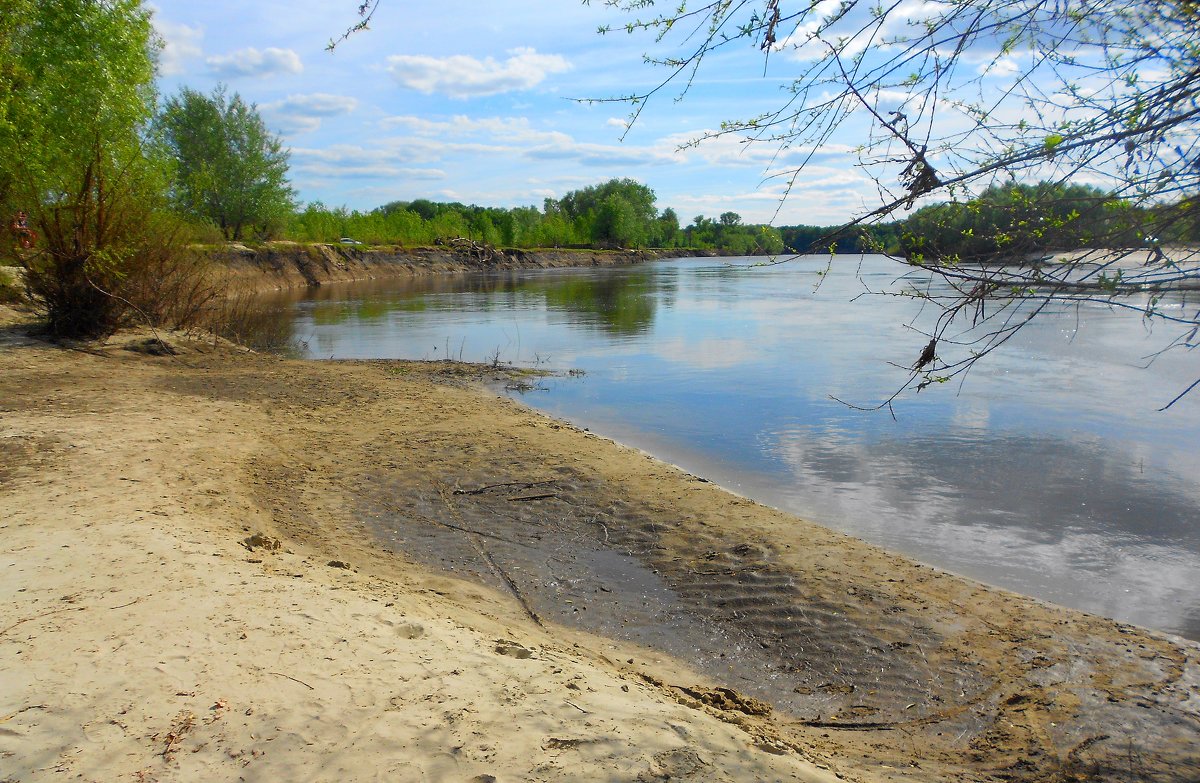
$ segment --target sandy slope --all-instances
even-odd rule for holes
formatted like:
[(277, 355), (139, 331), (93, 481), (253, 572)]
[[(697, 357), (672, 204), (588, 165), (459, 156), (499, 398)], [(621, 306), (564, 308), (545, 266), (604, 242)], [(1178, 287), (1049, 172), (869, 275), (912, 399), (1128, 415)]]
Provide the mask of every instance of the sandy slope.
[(1196, 646), (996, 591), (934, 571), (740, 499), (639, 454), (494, 398), (447, 365), (290, 362), (179, 340), (180, 356), (153, 356), (123, 349), (133, 336), (76, 351), (36, 343), (9, 329), (0, 342), (0, 780), (614, 781), (1200, 779)]

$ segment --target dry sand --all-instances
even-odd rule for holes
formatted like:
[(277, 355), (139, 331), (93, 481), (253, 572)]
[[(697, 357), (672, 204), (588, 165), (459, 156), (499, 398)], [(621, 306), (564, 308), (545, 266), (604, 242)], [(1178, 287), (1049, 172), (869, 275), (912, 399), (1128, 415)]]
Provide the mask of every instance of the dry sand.
[(478, 386), (477, 369), (447, 364), (288, 361), (172, 336), (178, 356), (148, 355), (141, 336), (122, 335), (104, 345), (64, 347), (39, 343), (9, 325), (0, 341), (0, 780), (626, 781), (1200, 780), (1200, 678), (1196, 645), (993, 589), (934, 570), (745, 500), (627, 448), (529, 411)]

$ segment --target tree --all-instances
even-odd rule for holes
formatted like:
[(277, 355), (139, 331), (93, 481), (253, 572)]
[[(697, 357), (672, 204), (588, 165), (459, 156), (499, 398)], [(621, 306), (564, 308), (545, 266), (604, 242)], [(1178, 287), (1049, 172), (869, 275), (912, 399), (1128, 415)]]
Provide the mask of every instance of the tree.
[(592, 243), (597, 245), (624, 246), (644, 244), (652, 233), (652, 225), (658, 217), (655, 192), (644, 184), (627, 178), (613, 179), (601, 184), (569, 192), (559, 200), (556, 207), (568, 218), (586, 227)]
[(423, 219), (428, 221), (434, 219), (439, 211), (439, 206), (433, 202), (426, 199), (418, 199), (409, 203), (406, 207), (407, 210), (418, 215)]
[(671, 247), (675, 245), (680, 229), (679, 219), (677, 214), (673, 209), (668, 207), (662, 211), (657, 222), (652, 242), (660, 247)]
[(179, 94), (168, 99), (156, 123), (163, 143), (176, 164), (171, 190), (172, 201), (184, 215), (216, 224), (228, 240), (241, 240), (247, 228), (255, 227), (264, 235), (294, 210), (294, 193), (287, 180), (288, 156), (279, 138), (268, 131), (255, 106), (247, 103), (235, 92), (230, 99), (221, 85), (209, 95), (184, 87)]
[(27, 287), (46, 313), (52, 334), (83, 337), (113, 330), (134, 300), (152, 265), (162, 263), (171, 249), (158, 210), (163, 183), (159, 161), (145, 151), (142, 135), (154, 109), (155, 40), (148, 13), (138, 0), (20, 0), (0, 18), (0, 169), (0, 204), (6, 210), (25, 209), (41, 238), (33, 251), (16, 251), (16, 261), (25, 267)]
[[(28, 84), (28, 77), (20, 57), (18, 44), (28, 33), (27, 23), (33, 6), (32, 0), (13, 0), (5, 14), (0, 17), (0, 139), (7, 144), (14, 144), (19, 132), (15, 123), (17, 107), (13, 105), (20, 93)], [(0, 161), (0, 206), (8, 206), (16, 172), (11, 162)]]
[(922, 207), (905, 220), (900, 240), (901, 252), (915, 263), (927, 255), (936, 258), (956, 257), (962, 262), (989, 261), (1041, 253), (1050, 248), (1061, 252), (1091, 247), (1100, 238), (1111, 245), (1134, 246), (1141, 242), (1135, 227), (1144, 219), (1140, 210), (1102, 190), (1089, 185), (1064, 185), (1050, 182), (1034, 185), (1008, 184), (991, 186), (971, 201), (946, 203)]
[[(646, 59), (667, 69), (665, 77), (649, 90), (610, 99), (632, 104), (631, 123), (672, 84), (687, 94), (707, 58), (744, 45), (767, 62), (752, 64), (761, 76), (779, 58), (790, 58), (783, 99), (773, 111), (732, 119), (697, 141), (728, 135), (803, 154), (799, 164), (777, 175), (791, 188), (814, 155), (836, 139), (857, 138), (860, 165), (877, 184), (881, 203), (803, 250), (824, 249), (840, 235), (885, 220), (937, 195), (961, 203), (974, 203), (992, 186), (1010, 187), (1022, 179), (1048, 181), (1053, 187), (1021, 196), (1023, 253), (1016, 253), (1007, 228), (996, 224), (980, 244), (992, 248), (966, 266), (959, 254), (925, 244), (902, 243), (901, 261), (927, 269), (952, 284), (950, 294), (926, 297), (941, 310), (905, 388), (922, 387), (966, 371), (1054, 301), (1106, 303), (1195, 329), (1200, 316), (1168, 314), (1157, 308), (1161, 295), (1196, 285), (1195, 251), (1164, 246), (1163, 238), (1190, 238), (1200, 217), (1200, 5), (1193, 0), (1157, 0), (1120, 4), (1091, 0), (936, 0), (920, 4), (855, 0), (764, 0), (680, 2), (661, 14), (643, 0), (606, 0), (606, 4), (631, 16), (624, 30), (651, 33), (655, 52)], [(1126, 204), (1122, 218), (1079, 230), (1069, 225), (1087, 216), (1067, 207), (1079, 197), (1064, 186), (1081, 179), (1104, 184), (1105, 194), (1091, 202), (1101, 212), (1117, 202)], [(1097, 251), (1051, 267), (1043, 263), (1056, 235), (1087, 235)], [(993, 324), (957, 346), (950, 337), (962, 318)], [(963, 212), (950, 208), (936, 228), (948, 232)], [(1055, 231), (1038, 234), (1034, 224), (1056, 223)]]

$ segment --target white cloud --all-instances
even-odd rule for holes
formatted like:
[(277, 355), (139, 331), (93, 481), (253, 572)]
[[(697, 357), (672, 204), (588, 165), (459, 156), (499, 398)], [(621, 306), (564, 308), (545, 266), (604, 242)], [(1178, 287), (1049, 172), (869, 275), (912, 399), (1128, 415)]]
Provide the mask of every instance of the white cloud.
[(523, 117), (505, 117), (473, 118), (462, 115), (457, 115), (447, 120), (437, 120), (412, 116), (395, 116), (384, 119), (380, 124), (387, 128), (400, 128), (408, 130), (419, 136), (440, 138), (453, 137), (485, 136), (500, 142), (529, 144), (536, 143), (565, 143), (571, 141), (571, 136), (557, 131), (543, 131), (533, 128), (529, 120)]
[(336, 179), (368, 179), (381, 177), (402, 178), (408, 180), (441, 180), (446, 178), (446, 173), (439, 169), (431, 169), (367, 165), (347, 166), (325, 163), (300, 164), (297, 168), (303, 174)]
[(224, 55), (208, 57), (206, 61), (212, 73), (221, 78), (250, 77), (259, 77), (282, 73), (300, 73), (303, 69), (301, 59), (295, 51), (289, 49), (269, 48), (262, 50), (250, 47)]
[(679, 162), (682, 158), (672, 150), (661, 147), (642, 147), (618, 145), (605, 145), (572, 141), (564, 143), (548, 144), (523, 150), (525, 156), (535, 160), (573, 160), (583, 165), (609, 167), (618, 166), (660, 165)]
[(304, 95), (290, 95), (284, 100), (262, 105), (258, 108), (268, 124), (280, 132), (286, 134), (293, 134), (318, 130), (324, 118), (350, 113), (357, 108), (358, 102), (356, 98), (325, 93), (315, 93)]
[(357, 145), (335, 145), (325, 148), (295, 148), (291, 149), (292, 169), (303, 175), (331, 179), (366, 179), (382, 177), (399, 178), (410, 180), (439, 180), (447, 178), (447, 174), (443, 169), (405, 165), (416, 161), (427, 162), (433, 158), (409, 150), (389, 147), (365, 147)]
[(170, 22), (156, 18), (153, 25), (162, 39), (163, 47), (159, 55), (159, 71), (162, 76), (174, 76), (184, 73), (185, 63), (202, 55), (201, 42), (204, 36), (203, 27)]
[(842, 11), (842, 0), (820, 0), (808, 11), (790, 34), (776, 43), (772, 49), (785, 52), (790, 59), (804, 62), (818, 60), (828, 55), (832, 46), (843, 59), (855, 57), (869, 47), (876, 50), (891, 49), (897, 41), (920, 37), (926, 34), (925, 24), (926, 20), (937, 20), (953, 12), (957, 6), (944, 0), (908, 0), (887, 8), (882, 20), (863, 24), (859, 18), (852, 15), (837, 18)]
[(1004, 77), (1011, 76), (1020, 72), (1020, 66), (1014, 58), (1010, 57), (999, 57), (997, 58), (983, 62), (977, 67), (977, 72), (983, 75)]
[(412, 116), (395, 116), (384, 119), (380, 124), (386, 128), (408, 131), (413, 135), (383, 140), (394, 148), (411, 150), (415, 160), (418, 153), (431, 159), (443, 157), (452, 152), (493, 152), (540, 161), (573, 161), (584, 166), (658, 166), (699, 160), (711, 166), (755, 168), (765, 175), (783, 167), (845, 159), (853, 150), (845, 145), (826, 145), (813, 152), (811, 147), (796, 147), (780, 150), (779, 145), (768, 142), (747, 143), (736, 135), (718, 136), (699, 145), (683, 147), (706, 132), (702, 130), (668, 135), (648, 144), (606, 144), (582, 142), (563, 132), (537, 129), (525, 117), (493, 117), (479, 118), (458, 115), (443, 119)]
[(442, 58), (420, 55), (396, 55), (388, 58), (388, 70), (400, 85), (428, 94), (441, 93), (456, 98), (479, 97), (530, 89), (541, 83), (549, 75), (570, 70), (571, 64), (562, 56), (540, 54), (530, 47), (511, 50), (507, 60), (499, 62), (490, 57), (480, 60), (463, 54)]
[(328, 117), (348, 113), (357, 108), (358, 100), (352, 97), (338, 95), (327, 93), (314, 93), (303, 95), (290, 95), (285, 100), (269, 105), (277, 109), (308, 114), (312, 116)]
[[(843, 144), (826, 144), (816, 149), (809, 145), (782, 148), (780, 143), (767, 140), (756, 140), (732, 133), (712, 135), (716, 131), (698, 130), (668, 135), (661, 139), (661, 143), (674, 149), (683, 148), (680, 153), (699, 158), (710, 165), (717, 166), (744, 167), (748, 166), (764, 168), (770, 167), (808, 165), (833, 158), (843, 158), (848, 159), (854, 148)], [(705, 136), (710, 136), (694, 146), (692, 141)]]
[[(652, 146), (612, 145), (579, 142), (568, 134), (558, 131), (546, 131), (532, 127), (528, 119), (507, 117), (475, 118), (459, 115), (446, 120), (409, 116), (389, 117), (382, 122), (385, 127), (405, 129), (413, 133), (413, 137), (391, 139), (392, 146), (411, 149), (426, 148), (429, 155), (442, 155), (450, 151), (496, 152), (538, 160), (571, 160), (587, 166), (618, 166), (659, 165), (684, 160), (672, 147), (661, 143)], [(489, 143), (467, 143), (448, 141), (448, 139), (476, 137)]]
[(956, 3), (939, 0), (905, 0), (889, 10), (880, 31), (883, 38), (919, 38), (928, 35), (927, 23), (936, 22), (961, 10)]
[(676, 194), (665, 200), (679, 212), (682, 219), (689, 220), (697, 213), (712, 216), (731, 210), (740, 214), (747, 223), (830, 225), (841, 222), (847, 214), (864, 209), (865, 199), (871, 192), (871, 181), (857, 172), (815, 166), (811, 171), (807, 168), (803, 177), (789, 190), (786, 184), (778, 181), (764, 184), (754, 189), (721, 193), (699, 193), (691, 192)]
[(293, 161), (301, 161), (303, 166), (310, 161), (312, 166), (320, 163), (335, 164), (342, 168), (346, 168), (411, 162), (414, 158), (404, 153), (382, 148), (366, 148), (359, 145), (338, 144), (318, 149), (308, 148), (292, 148), (291, 153)]
[(842, 29), (834, 20), (842, 10), (842, 0), (820, 0), (804, 13), (803, 20), (795, 26), (791, 33), (774, 44), (773, 50), (786, 52), (790, 59), (803, 62), (819, 60), (830, 53), (829, 44), (834, 44), (842, 57), (852, 57), (865, 49), (868, 44), (866, 36), (861, 33), (862, 28), (852, 28), (856, 33), (843, 40), (832, 31)]

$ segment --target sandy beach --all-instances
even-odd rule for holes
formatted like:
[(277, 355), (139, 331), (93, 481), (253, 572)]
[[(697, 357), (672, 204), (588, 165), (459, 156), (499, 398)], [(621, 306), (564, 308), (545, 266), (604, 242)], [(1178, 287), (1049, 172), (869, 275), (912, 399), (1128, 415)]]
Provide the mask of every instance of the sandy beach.
[(52, 345), (27, 336), (23, 316), (5, 310), (0, 355), (0, 781), (281, 781), (1051, 781), (1200, 780), (1200, 645), (1046, 604), (949, 575), (741, 498), (632, 449), (535, 413), (486, 389), (484, 368), (446, 363), (293, 361), (171, 334), (167, 356), (143, 333), (122, 333), (102, 344)]

